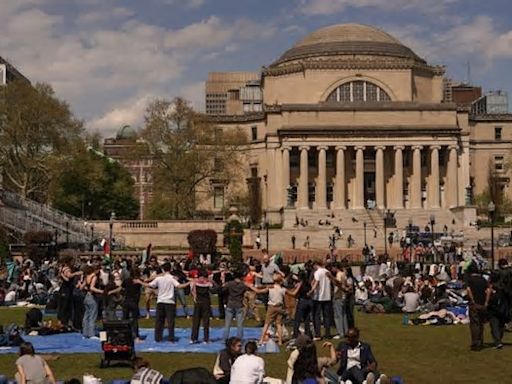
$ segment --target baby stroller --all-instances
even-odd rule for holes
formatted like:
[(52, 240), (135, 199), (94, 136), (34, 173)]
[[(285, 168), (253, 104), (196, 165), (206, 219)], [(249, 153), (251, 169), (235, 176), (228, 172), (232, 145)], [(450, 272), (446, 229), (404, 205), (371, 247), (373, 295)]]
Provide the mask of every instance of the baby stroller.
[(104, 355), (101, 361), (100, 367), (103, 368), (110, 366), (111, 361), (123, 362), (129, 364), (130, 364), (135, 357), (134, 341), (132, 335), (131, 326), (129, 321), (120, 320), (118, 321), (109, 321), (103, 323), (103, 330), (105, 333), (101, 344)]

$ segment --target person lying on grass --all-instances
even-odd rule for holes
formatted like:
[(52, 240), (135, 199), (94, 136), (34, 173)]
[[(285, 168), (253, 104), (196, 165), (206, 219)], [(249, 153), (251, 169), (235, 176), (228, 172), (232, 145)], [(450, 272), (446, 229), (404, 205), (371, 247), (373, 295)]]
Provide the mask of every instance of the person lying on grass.
[(287, 289), (282, 286), (283, 280), (283, 276), (279, 274), (274, 274), (273, 279), (274, 285), (263, 288), (256, 288), (250, 285), (247, 285), (250, 289), (259, 294), (263, 294), (268, 292), (269, 298), (267, 312), (259, 343), (264, 344), (264, 339), (271, 324), (274, 323), (275, 325), (279, 345), (283, 344), (282, 335), (283, 334), (282, 327), (282, 321), (285, 313), (284, 308), (284, 300), (285, 294), (296, 296), (302, 283), (298, 283), (293, 289)]

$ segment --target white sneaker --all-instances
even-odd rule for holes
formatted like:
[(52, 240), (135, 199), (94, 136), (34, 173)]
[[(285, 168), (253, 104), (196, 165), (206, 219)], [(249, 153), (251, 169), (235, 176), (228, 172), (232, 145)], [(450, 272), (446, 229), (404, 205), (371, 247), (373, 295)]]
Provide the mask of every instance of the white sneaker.
[(335, 340), (337, 340), (341, 339), (341, 336), (340, 335), (336, 335), (332, 338)]

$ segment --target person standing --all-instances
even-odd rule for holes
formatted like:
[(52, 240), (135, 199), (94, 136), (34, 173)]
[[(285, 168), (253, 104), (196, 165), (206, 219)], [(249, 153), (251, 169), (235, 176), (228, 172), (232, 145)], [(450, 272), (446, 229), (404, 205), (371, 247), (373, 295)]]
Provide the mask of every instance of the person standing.
[(219, 287), (218, 292), (218, 305), (219, 315), (218, 319), (225, 319), (225, 310), (226, 298), (223, 292), (222, 288), (226, 282), (232, 280), (232, 275), (227, 269), (226, 263), (222, 262), (219, 266), (219, 270), (213, 273), (212, 278), (215, 284)]
[(486, 316), (486, 310), (489, 302), (491, 291), (488, 282), (479, 272), (478, 268), (474, 262), (471, 262), (466, 273), (470, 274), (467, 278), (467, 292), (469, 300), (469, 314), (471, 338), (471, 350), (478, 351), (482, 349), (483, 345), (483, 336), (484, 324)]
[(204, 338), (204, 343), (210, 343), (209, 332), (209, 325), (211, 309), (211, 303), (210, 294), (214, 287), (213, 282), (208, 277), (208, 271), (204, 268), (200, 268), (198, 279), (191, 282), (191, 292), (194, 299), (194, 305), (192, 321), (192, 327), (190, 344), (197, 343), (199, 335), (200, 322), (203, 326)]
[(149, 283), (144, 283), (144, 285), (157, 290), (157, 304), (155, 322), (155, 341), (160, 343), (163, 339), (163, 330), (166, 321), (169, 333), (168, 338), (170, 342), (175, 342), (175, 337), (174, 333), (176, 312), (175, 291), (176, 288), (184, 288), (190, 284), (189, 282), (181, 284), (171, 275), (171, 263), (165, 263), (162, 267), (164, 274), (157, 277)]
[(348, 326), (346, 310), (347, 286), (346, 282), (347, 278), (344, 272), (337, 263), (334, 263), (331, 273), (328, 276), (334, 284), (334, 292), (333, 303), (334, 319), (337, 335), (333, 338), (339, 339), (345, 336), (348, 330)]
[(296, 247), (296, 238), (295, 234), (292, 234), (291, 238), (292, 248), (293, 249), (297, 248)]
[[(255, 302), (256, 300), (256, 293), (252, 289), (246, 291), (244, 295), (244, 309), (247, 317), (252, 316), (259, 323), (261, 322), (261, 318), (257, 307)], [(262, 276), (256, 272), (256, 267), (253, 265), (249, 265), (249, 269), (243, 279), (246, 285), (250, 287), (255, 287), (255, 279)]]
[(239, 339), (243, 339), (243, 325), (244, 317), (243, 300), (245, 292), (249, 289), (241, 279), (242, 275), (240, 271), (236, 271), (234, 274), (234, 279), (226, 283), (222, 288), (223, 293), (227, 299), (227, 303), (225, 311), (225, 326), (223, 338), (224, 340), (228, 340), (232, 320), (235, 318), (237, 323), (237, 336)]
[(57, 318), (63, 325), (68, 326), (72, 317), (73, 305), (73, 292), (75, 285), (75, 277), (81, 275), (81, 271), (72, 272), (72, 267), (73, 259), (68, 256), (62, 263), (59, 270), (59, 276), (61, 283), (58, 294), (58, 307)]
[[(281, 274), (284, 278), (284, 274), (279, 267), (273, 260), (271, 261), (266, 249), (262, 250), (263, 255), (261, 268), (262, 282), (262, 286), (270, 286), (274, 284), (273, 278), (274, 274)], [(263, 295), (262, 299), (265, 306), (267, 308), (268, 298), (268, 293)]]
[(313, 301), (309, 293), (311, 289), (310, 278), (307, 271), (299, 271), (299, 281), (300, 287), (297, 296), (297, 304), (295, 314), (293, 330), (293, 338), (297, 338), (299, 335), (299, 329), (301, 324), (304, 323), (304, 334), (312, 338), (311, 325), (311, 319), (313, 312)]
[(259, 250), (261, 247), (261, 239), (259, 231), (258, 233), (255, 240), (255, 244), (257, 249)]
[(85, 284), (84, 288), (86, 292), (84, 300), (84, 313), (82, 327), (82, 333), (85, 338), (94, 338), (96, 333), (95, 330), (95, 326), (98, 315), (98, 297), (103, 295), (104, 291), (98, 288), (99, 284), (98, 281), (99, 265), (87, 266), (84, 272), (85, 276)]
[(488, 307), (488, 317), (495, 348), (500, 349), (504, 347), (502, 341), (504, 333), (505, 325), (510, 319), (510, 306), (505, 287), (502, 284), (499, 274), (496, 273), (491, 275), (491, 281), (490, 288), (491, 294)]
[(130, 277), (126, 279), (122, 282), (122, 287), (124, 291), (124, 300), (122, 304), (123, 314), (123, 319), (130, 321), (132, 334), (133, 338), (136, 342), (140, 341), (138, 321), (139, 315), (139, 300), (140, 302), (142, 284), (140, 271), (137, 267), (133, 267), (130, 273)]
[(324, 333), (325, 331), (324, 338), (330, 338), (330, 321), (332, 317), (331, 312), (332, 307), (331, 304), (331, 285), (328, 276), (328, 272), (321, 260), (314, 261), (314, 271), (312, 285), (310, 293), (313, 297), (314, 326), (315, 334), (314, 340), (321, 340), (321, 331), (322, 319), (323, 317)]

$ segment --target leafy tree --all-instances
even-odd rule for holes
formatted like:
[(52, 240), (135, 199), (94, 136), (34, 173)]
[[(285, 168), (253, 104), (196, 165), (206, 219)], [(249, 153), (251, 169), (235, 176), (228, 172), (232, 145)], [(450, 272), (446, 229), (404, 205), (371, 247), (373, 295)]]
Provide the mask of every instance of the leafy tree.
[(48, 185), (56, 176), (56, 172), (64, 165), (76, 140), (80, 140), (80, 136), (83, 131), (82, 123), (74, 118), (67, 104), (56, 97), (52, 88), (46, 84), (37, 84), (33, 86), (24, 82), (15, 81), (3, 87), (0, 97), (0, 163), (6, 187), (20, 193), (23, 197), (28, 197), (41, 201), (46, 201)]
[(139, 208), (138, 200), (134, 196), (134, 182), (128, 171), (118, 163), (105, 157), (99, 156), (96, 152), (92, 151), (84, 144), (77, 148), (74, 156), (69, 159), (65, 169), (61, 170), (52, 187), (52, 200), (55, 207), (75, 216), (98, 220), (107, 220), (113, 210), (117, 217), (123, 219), (132, 219), (137, 217)]
[[(503, 182), (500, 173), (495, 170), (494, 162), (490, 159), (488, 166), (487, 186), (482, 193), (475, 196), (475, 202), (478, 212), (482, 214), (487, 214), (488, 210), (488, 204), (492, 201), (494, 202), (496, 209), (496, 219), (499, 219), (503, 215), (512, 211), (512, 202), (505, 194), (502, 188)], [(510, 165), (507, 165), (503, 171), (507, 172), (510, 166)]]
[(193, 217), (196, 206), (204, 199), (210, 197), (213, 190), (210, 181), (228, 182), (238, 173), (241, 165), (240, 147), (245, 141), (245, 136), (240, 129), (223, 130), (211, 123), (205, 115), (195, 112), (186, 100), (178, 98), (171, 101), (165, 100), (156, 100), (147, 107), (145, 118), (145, 125), (141, 133), (141, 138), (146, 145), (139, 156), (150, 156), (152, 160), (153, 195), (148, 214), (154, 219), (183, 219)]

